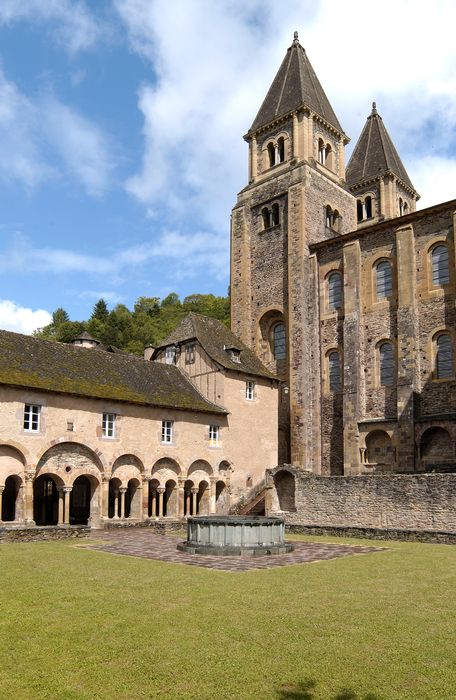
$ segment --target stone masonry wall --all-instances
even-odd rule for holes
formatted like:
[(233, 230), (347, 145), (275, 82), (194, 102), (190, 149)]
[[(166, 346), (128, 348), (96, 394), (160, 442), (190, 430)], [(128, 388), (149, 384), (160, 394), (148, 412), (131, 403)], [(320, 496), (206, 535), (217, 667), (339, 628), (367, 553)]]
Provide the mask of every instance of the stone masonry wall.
[(291, 525), (337, 527), (372, 528), (430, 531), (456, 531), (456, 474), (375, 475), (340, 477), (323, 477), (312, 475), (303, 475), (293, 469), (296, 478), (295, 499), (296, 512), (286, 513), (286, 522)]

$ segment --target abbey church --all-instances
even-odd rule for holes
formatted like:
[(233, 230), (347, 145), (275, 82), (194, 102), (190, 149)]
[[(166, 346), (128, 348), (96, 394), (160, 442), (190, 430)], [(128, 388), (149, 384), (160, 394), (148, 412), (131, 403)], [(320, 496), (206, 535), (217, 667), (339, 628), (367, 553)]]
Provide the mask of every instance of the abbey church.
[(456, 200), (415, 211), (419, 197), (374, 102), (347, 166), (344, 159), (348, 139), (296, 35), (246, 136), (249, 147), (249, 179), (233, 208), (231, 230), (231, 331), (216, 320), (192, 313), (156, 348), (147, 347), (143, 358), (125, 354), (84, 334), (69, 345), (0, 330), (0, 532), (54, 527), (57, 537), (77, 526), (105, 527), (180, 522), (189, 514), (280, 512), (297, 524), (411, 529), (456, 530)]
[(282, 381), (279, 402), (279, 461), (320, 475), (350, 475), (378, 472), (456, 471), (455, 284), (456, 200), (416, 211), (418, 195), (374, 104), (347, 166), (343, 151), (349, 141), (296, 35), (245, 138), (249, 145), (249, 184), (240, 192), (232, 217), (231, 269), (232, 329)]

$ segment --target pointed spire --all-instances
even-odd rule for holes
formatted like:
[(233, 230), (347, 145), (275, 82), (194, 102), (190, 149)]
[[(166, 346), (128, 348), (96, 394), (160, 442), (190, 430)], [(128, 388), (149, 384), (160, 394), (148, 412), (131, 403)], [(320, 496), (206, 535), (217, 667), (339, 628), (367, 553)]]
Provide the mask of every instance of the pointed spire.
[(286, 54), (255, 119), (250, 130), (255, 131), (282, 116), (305, 106), (320, 116), (341, 134), (345, 134), (319, 81), (303, 47), (299, 44), (298, 32), (295, 30), (293, 41)]
[(417, 194), (402, 162), (377, 110), (376, 102), (372, 102), (372, 112), (367, 119), (365, 125), (348, 164), (346, 172), (346, 183), (352, 189), (363, 181), (380, 177), (388, 173), (392, 173)]

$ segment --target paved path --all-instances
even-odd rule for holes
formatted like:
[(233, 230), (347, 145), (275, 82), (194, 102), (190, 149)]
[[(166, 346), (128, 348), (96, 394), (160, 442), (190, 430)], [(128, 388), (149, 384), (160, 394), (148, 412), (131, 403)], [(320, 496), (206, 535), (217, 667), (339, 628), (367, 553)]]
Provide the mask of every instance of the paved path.
[(203, 555), (193, 555), (178, 551), (176, 547), (180, 539), (176, 537), (159, 535), (145, 528), (103, 531), (95, 531), (92, 536), (97, 542), (88, 545), (89, 548), (110, 553), (143, 558), (233, 572), (243, 572), (254, 569), (267, 569), (295, 564), (299, 564), (331, 559), (348, 556), (382, 551), (386, 548), (380, 547), (357, 545), (333, 544), (315, 542), (294, 542), (295, 547), (294, 551), (288, 554), (254, 557), (234, 557)]

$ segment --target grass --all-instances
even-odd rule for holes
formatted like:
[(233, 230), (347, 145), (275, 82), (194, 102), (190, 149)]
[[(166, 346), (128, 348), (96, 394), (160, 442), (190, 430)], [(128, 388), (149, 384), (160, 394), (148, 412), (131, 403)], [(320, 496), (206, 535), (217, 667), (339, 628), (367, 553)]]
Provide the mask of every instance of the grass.
[(387, 542), (388, 551), (328, 561), (238, 574), (119, 556), (89, 550), (67, 542), (0, 545), (0, 700), (140, 700), (144, 699), (367, 700), (453, 700), (456, 695), (456, 648), (454, 638), (456, 611), (456, 550), (453, 546)]

